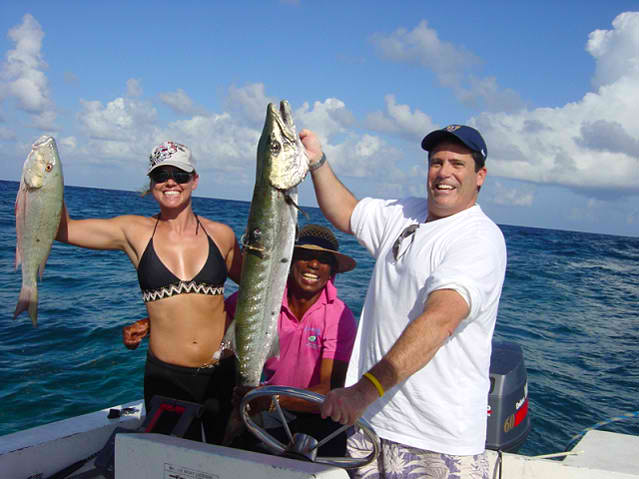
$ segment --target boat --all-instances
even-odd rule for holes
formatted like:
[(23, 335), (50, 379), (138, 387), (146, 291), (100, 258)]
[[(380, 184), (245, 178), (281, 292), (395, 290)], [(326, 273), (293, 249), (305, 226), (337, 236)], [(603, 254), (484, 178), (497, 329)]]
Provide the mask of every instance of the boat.
[[(293, 451), (282, 456), (282, 447), (277, 455), (247, 451), (197, 442), (179, 437), (188, 425), (182, 418), (192, 418), (200, 405), (156, 397), (147, 418), (143, 400), (139, 400), (2, 436), (0, 443), (0, 479), (33, 479), (144, 478), (189, 479), (252, 478), (349, 478), (343, 464)], [(491, 387), (488, 404), (487, 454), (489, 461), (491, 478), (588, 479), (592, 478), (639, 479), (639, 436), (602, 431), (594, 429), (583, 433), (569, 450), (541, 456), (527, 456), (516, 453), (531, 429), (527, 406), (528, 389), (521, 347), (512, 343), (494, 343), (491, 364)], [(299, 390), (270, 386), (246, 395), (243, 405), (252, 400), (251, 394), (309, 394)], [(171, 425), (158, 426), (159, 412), (179, 410)], [(243, 408), (245, 421), (252, 431), (254, 426)], [(309, 400), (321, 401), (321, 396), (310, 393)], [(268, 445), (269, 437), (258, 436), (259, 437)], [(364, 430), (370, 427), (364, 422)]]
[[(211, 479), (218, 478), (307, 478), (344, 479), (349, 477), (344, 469), (305, 461), (205, 444), (167, 435), (150, 433), (116, 435), (114, 477), (118, 479), (131, 478)], [(52, 479), (73, 465), (100, 451), (116, 428), (137, 429), (145, 419), (143, 401), (136, 401), (7, 435), (2, 438), (0, 446), (0, 476), (4, 479)], [(593, 430), (587, 432), (570, 451), (559, 453), (563, 460), (546, 457), (530, 457), (512, 453), (487, 450), (492, 478), (592, 479), (597, 478), (624, 479), (639, 478), (639, 436)], [(94, 466), (85, 465), (66, 476), (73, 479), (107, 476), (92, 473)], [(117, 417), (107, 418), (113, 410), (128, 412)]]

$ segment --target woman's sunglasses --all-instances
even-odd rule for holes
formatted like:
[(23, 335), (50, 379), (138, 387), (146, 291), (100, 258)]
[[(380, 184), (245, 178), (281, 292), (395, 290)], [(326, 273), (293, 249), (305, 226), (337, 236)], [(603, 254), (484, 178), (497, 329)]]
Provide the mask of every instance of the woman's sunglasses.
[(168, 181), (169, 178), (172, 178), (176, 183), (181, 184), (187, 183), (192, 179), (192, 174), (179, 169), (156, 169), (149, 174), (150, 178), (156, 183), (162, 183)]

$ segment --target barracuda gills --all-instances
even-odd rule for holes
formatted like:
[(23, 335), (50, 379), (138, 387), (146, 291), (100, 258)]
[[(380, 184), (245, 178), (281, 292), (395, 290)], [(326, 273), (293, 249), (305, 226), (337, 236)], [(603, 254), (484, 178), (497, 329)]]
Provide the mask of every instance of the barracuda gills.
[(257, 149), (257, 161), (256, 180), (243, 244), (244, 256), (235, 321), (235, 351), (238, 358), (240, 383), (246, 386), (259, 386), (262, 369), (268, 355), (279, 347), (277, 325), (294, 246), (297, 223), (297, 186), (306, 176), (308, 169), (308, 158), (297, 134), (288, 102), (283, 99), (278, 110), (274, 104), (268, 104), (264, 127)]
[(34, 326), (37, 326), (37, 305), (38, 301), (37, 276), (41, 277), (59, 226), (63, 203), (63, 178), (62, 167), (54, 138), (47, 136), (42, 136), (36, 140), (25, 161), (15, 205), (16, 225), (16, 251), (15, 268), (22, 264), (22, 285), (13, 319), (27, 309)]

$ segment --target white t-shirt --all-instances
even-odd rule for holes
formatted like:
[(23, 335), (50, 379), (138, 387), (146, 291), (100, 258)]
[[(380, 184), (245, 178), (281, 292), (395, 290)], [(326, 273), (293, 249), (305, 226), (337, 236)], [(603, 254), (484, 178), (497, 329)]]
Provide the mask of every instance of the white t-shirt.
[[(485, 448), (491, 343), (506, 266), (506, 247), (502, 231), (483, 213), (478, 205), (451, 216), (427, 223), (427, 200), (423, 198), (409, 198), (401, 200), (380, 200), (365, 198), (358, 203), (351, 218), (351, 228), (359, 242), (377, 259), (370, 282), (347, 375), (346, 385), (353, 384), (385, 355), (410, 322), (422, 314), (429, 294), (438, 289), (454, 289), (465, 299), (469, 306), (469, 313), (426, 366), (390, 390), (368, 408), (364, 415), (380, 437), (421, 449), (456, 455), (480, 454)], [(420, 223), (415, 233), (401, 242), (398, 262), (393, 259), (392, 246), (407, 225)]]

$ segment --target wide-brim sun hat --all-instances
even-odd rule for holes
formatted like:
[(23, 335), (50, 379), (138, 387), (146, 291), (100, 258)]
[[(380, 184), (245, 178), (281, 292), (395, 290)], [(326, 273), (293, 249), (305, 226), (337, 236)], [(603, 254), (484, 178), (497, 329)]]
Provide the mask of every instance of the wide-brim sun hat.
[(331, 230), (320, 225), (312, 224), (307, 224), (299, 230), (298, 238), (295, 244), (295, 248), (299, 248), (314, 251), (326, 252), (332, 254), (336, 261), (336, 268), (335, 273), (341, 273), (349, 271), (355, 268), (357, 262), (351, 257), (339, 252), (339, 242)]
[(191, 174), (195, 169), (195, 161), (192, 156), (191, 150), (186, 145), (171, 141), (166, 141), (153, 149), (149, 157), (149, 167), (147, 175), (157, 168), (164, 166), (173, 166)]

